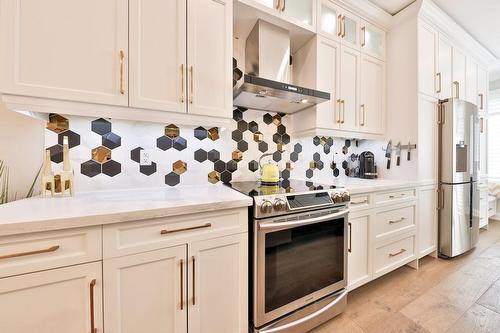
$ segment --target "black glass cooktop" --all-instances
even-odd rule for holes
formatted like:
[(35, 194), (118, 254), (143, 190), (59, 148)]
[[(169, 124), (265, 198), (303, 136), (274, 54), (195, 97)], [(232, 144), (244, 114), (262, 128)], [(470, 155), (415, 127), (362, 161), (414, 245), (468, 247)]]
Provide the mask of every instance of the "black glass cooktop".
[(257, 181), (251, 181), (233, 182), (227, 185), (241, 193), (251, 196), (270, 195), (293, 193), (300, 193), (325, 189), (333, 189), (337, 187), (334, 185), (328, 185), (316, 183), (308, 181), (294, 180), (284, 180), (276, 185), (263, 185)]

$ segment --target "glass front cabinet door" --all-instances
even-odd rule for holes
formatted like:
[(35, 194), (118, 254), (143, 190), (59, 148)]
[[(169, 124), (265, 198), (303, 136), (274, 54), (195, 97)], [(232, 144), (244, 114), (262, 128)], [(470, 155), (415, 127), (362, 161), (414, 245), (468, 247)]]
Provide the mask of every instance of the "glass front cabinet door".
[(377, 58), (381, 60), (385, 60), (385, 33), (380, 29), (364, 21), (361, 21), (360, 36), (360, 42), (361, 48), (364, 53), (372, 56)]
[(286, 19), (299, 24), (312, 28), (315, 23), (314, 21), (315, 1), (311, 0), (278, 0), (282, 12)]

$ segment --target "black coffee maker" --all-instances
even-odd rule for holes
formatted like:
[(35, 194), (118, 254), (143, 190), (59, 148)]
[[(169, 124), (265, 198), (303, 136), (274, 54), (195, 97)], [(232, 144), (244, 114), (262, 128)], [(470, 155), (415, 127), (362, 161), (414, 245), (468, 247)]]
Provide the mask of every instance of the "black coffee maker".
[(359, 177), (362, 178), (369, 179), (373, 179), (377, 178), (377, 167), (375, 161), (374, 155), (373, 153), (369, 151), (364, 151), (366, 152), (362, 152), (359, 156)]

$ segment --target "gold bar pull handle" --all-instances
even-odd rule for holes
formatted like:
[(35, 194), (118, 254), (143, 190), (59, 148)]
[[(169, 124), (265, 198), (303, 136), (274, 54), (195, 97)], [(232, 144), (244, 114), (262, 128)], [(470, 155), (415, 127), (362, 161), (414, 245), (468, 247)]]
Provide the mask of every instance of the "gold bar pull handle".
[(438, 81), (437, 87), (439, 88), (436, 89), (436, 93), (441, 93), (442, 91), (442, 75), (439, 71), (437, 74), (436, 72), (436, 76)]
[(394, 224), (402, 222), (406, 220), (406, 219), (407, 218), (403, 217), (397, 220), (389, 220), (390, 225), (391, 224)]
[(455, 86), (456, 92), (456, 98), (459, 99), (460, 97), (460, 82), (456, 81), (454, 81), (453, 84)]
[(341, 123), (344, 124), (345, 122), (345, 100), (343, 100), (341, 101), (342, 105), (342, 119)]
[(341, 99), (337, 99), (337, 103), (338, 109), (336, 113), (336, 121), (337, 123), (341, 123)]
[(192, 305), (196, 305), (196, 257), (194, 256), (192, 256)]
[(184, 77), (185, 73), (184, 68), (184, 64), (181, 64), (180, 68), (181, 76), (181, 93), (180, 102), (183, 103), (184, 103), (185, 99), (185, 88)]
[(362, 123), (361, 121), (360, 126), (365, 126), (365, 104), (363, 104), (361, 105), (361, 109), (362, 115), (361, 113)]
[(481, 134), (484, 133), (484, 118), (480, 118), (480, 132)]
[(123, 95), (125, 94), (124, 83), (124, 65), (125, 55), (124, 50), (120, 50), (119, 52), (120, 58), (120, 66), (119, 70), (120, 74), (119, 85), (120, 94)]
[(184, 261), (182, 258), (180, 261), (180, 310), (183, 310), (184, 308)]
[(348, 222), (349, 237), (348, 244), (348, 252), (351, 253), (352, 251), (352, 223), (350, 222)]
[(483, 110), (484, 108), (484, 94), (482, 93), (479, 94), (480, 100), (480, 110)]
[(207, 224), (196, 226), (183, 228), (170, 230), (164, 229), (160, 231), (161, 236), (162, 235), (180, 232), (195, 230), (198, 229), (209, 228), (213, 225), (210, 223), (205, 223)]
[(342, 19), (342, 36), (340, 37), (345, 38), (346, 34), (345, 25), (345, 16), (343, 16)]
[(402, 254), (407, 251), (405, 250), (407, 249), (401, 249), (401, 250), (395, 253), (389, 253), (389, 257), (394, 257)]
[(279, 12), (281, 5), (281, 0), (278, 0), (276, 4), (276, 10), (278, 10)]
[(338, 15), (337, 20), (337, 30), (338, 28), (337, 36), (340, 37), (342, 36), (342, 15)]
[(57, 245), (54, 246), (52, 246), (46, 249), (32, 251), (17, 253), (0, 256), (0, 260), (26, 256), (35, 255), (40, 254), (53, 252), (59, 249), (61, 247)]
[(97, 328), (95, 326), (95, 316), (94, 311), (95, 313), (94, 304), (94, 291), (96, 283), (96, 279), (93, 279), (90, 284), (90, 317), (91, 329), (91, 333), (95, 333), (97, 332)]
[(194, 86), (193, 74), (194, 70), (193, 66), (190, 66), (189, 70), (190, 76), (190, 92), (189, 103), (192, 104), (193, 104)]
[(283, 13), (286, 9), (286, 0), (283, 0), (283, 4), (281, 10)]
[(361, 33), (362, 39), (361, 46), (364, 47), (365, 47), (366, 43), (366, 27), (362, 27), (361, 29), (362, 35)]

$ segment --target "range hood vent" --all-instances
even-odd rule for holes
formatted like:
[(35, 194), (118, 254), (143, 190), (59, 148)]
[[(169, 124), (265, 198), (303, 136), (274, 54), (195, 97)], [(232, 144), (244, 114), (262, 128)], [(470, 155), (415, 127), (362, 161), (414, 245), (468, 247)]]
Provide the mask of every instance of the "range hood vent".
[(312, 89), (297, 86), (289, 83), (290, 51), (290, 39), (288, 31), (265, 21), (258, 20), (248, 37), (246, 41), (245, 54), (245, 74), (241, 77), (241, 71), (236, 68), (239, 74), (234, 77), (237, 81), (233, 82), (234, 86), (233, 95), (233, 106), (265, 111), (285, 113), (294, 113), (306, 109), (323, 102), (330, 100), (330, 94)]

